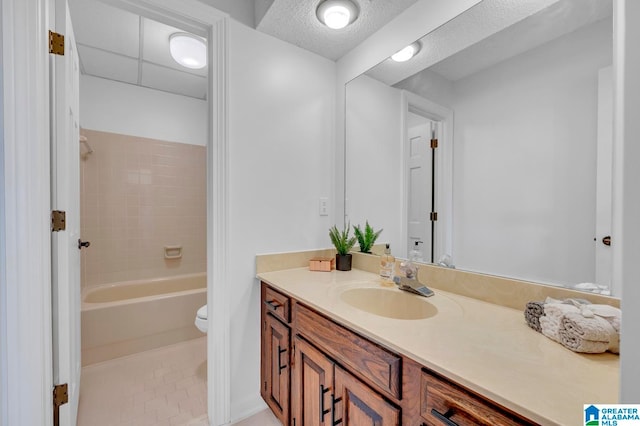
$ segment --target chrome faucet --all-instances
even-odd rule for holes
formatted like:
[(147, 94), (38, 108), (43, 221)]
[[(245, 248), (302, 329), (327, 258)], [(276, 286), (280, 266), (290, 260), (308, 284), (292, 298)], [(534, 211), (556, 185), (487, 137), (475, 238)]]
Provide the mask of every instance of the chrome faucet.
[(434, 295), (434, 292), (423, 284), (419, 282), (418, 278), (410, 278), (395, 276), (393, 280), (398, 286), (400, 290), (406, 291), (425, 297), (429, 297)]

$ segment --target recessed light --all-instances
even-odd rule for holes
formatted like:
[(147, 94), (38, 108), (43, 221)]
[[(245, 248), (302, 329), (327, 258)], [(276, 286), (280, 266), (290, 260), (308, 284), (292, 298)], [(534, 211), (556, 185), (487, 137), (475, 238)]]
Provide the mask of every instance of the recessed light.
[(354, 22), (358, 15), (358, 8), (351, 0), (326, 0), (318, 6), (316, 13), (319, 20), (328, 27), (332, 29), (341, 29)]
[(194, 69), (203, 69), (207, 64), (207, 57), (206, 44), (203, 39), (192, 34), (186, 33), (173, 33), (169, 39), (169, 47), (172, 58), (179, 64), (187, 68)]
[(391, 56), (391, 59), (396, 62), (403, 62), (407, 61), (415, 56), (421, 49), (421, 45), (419, 41), (417, 41), (402, 49)]

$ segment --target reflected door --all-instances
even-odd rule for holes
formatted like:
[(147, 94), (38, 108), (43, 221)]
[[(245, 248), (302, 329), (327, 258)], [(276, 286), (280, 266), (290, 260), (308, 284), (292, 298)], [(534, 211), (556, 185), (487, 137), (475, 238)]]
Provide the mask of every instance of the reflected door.
[[(603, 238), (611, 235), (612, 223), (612, 197), (613, 131), (613, 83), (612, 66), (599, 70), (598, 81), (598, 115), (596, 193), (595, 263), (596, 267), (595, 274), (595, 284), (611, 287), (612, 255), (611, 247), (603, 242)], [(612, 295), (620, 296), (620, 289), (610, 288)]]
[(423, 242), (421, 249), (423, 253), (423, 260), (433, 262), (433, 239), (435, 224), (431, 219), (431, 212), (435, 212), (434, 185), (434, 174), (435, 150), (431, 148), (431, 139), (437, 139), (437, 123), (426, 118), (410, 113), (410, 119), (407, 132), (407, 146), (405, 151), (407, 155), (407, 207), (407, 254), (413, 249), (417, 241)]

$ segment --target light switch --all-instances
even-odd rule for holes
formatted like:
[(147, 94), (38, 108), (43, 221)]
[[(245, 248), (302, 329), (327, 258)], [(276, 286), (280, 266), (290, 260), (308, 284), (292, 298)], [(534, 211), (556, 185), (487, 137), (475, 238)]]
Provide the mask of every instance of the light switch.
[(319, 200), (319, 215), (322, 216), (328, 216), (328, 198), (322, 196)]

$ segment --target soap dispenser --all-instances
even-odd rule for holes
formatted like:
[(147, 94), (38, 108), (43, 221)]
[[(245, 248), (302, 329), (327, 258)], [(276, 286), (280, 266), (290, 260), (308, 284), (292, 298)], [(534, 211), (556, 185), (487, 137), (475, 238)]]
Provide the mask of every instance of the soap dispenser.
[(415, 241), (414, 246), (414, 248), (410, 251), (409, 255), (409, 259), (412, 263), (419, 262), (423, 262), (423, 254), (421, 250), (420, 249), (419, 244), (420, 244), (424, 243), (421, 241)]
[(418, 268), (415, 262), (422, 262), (422, 252), (419, 247), (422, 241), (416, 241), (413, 249), (409, 253), (409, 260), (405, 261), (400, 264), (400, 269), (402, 273), (406, 278), (413, 279), (417, 279), (417, 272)]
[(395, 257), (391, 255), (390, 244), (386, 244), (385, 249), (384, 255), (381, 256), (380, 261), (380, 275), (383, 279), (383, 281), (391, 283), (393, 279), (395, 266)]

